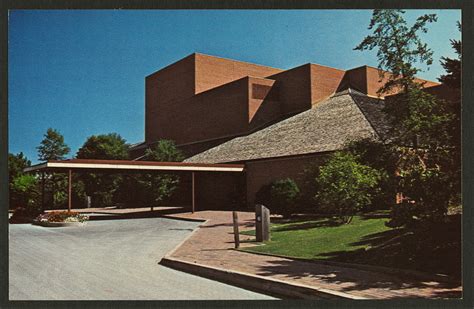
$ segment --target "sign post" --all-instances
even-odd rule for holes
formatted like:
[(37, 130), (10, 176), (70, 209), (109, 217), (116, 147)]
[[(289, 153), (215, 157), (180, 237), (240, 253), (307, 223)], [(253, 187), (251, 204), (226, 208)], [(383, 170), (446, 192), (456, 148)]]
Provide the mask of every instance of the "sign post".
[(238, 219), (238, 215), (237, 211), (233, 211), (233, 230), (234, 234), (235, 248), (239, 248), (240, 244), (239, 234)]
[(263, 205), (258, 204), (257, 203), (255, 212), (256, 240), (258, 242), (266, 241), (270, 240), (270, 229), (269, 231), (270, 223), (270, 212), (268, 208), (267, 208)]

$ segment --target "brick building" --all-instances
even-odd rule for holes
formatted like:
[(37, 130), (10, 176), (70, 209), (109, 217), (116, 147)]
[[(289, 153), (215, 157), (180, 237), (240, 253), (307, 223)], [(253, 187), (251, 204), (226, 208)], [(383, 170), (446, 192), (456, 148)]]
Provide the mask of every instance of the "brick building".
[[(131, 155), (137, 159), (142, 158), (145, 150), (161, 139), (173, 139), (188, 158), (184, 162), (205, 163), (246, 163), (246, 174), (240, 177), (222, 175), (222, 179), (202, 177), (199, 192), (214, 192), (216, 196), (213, 200), (216, 205), (228, 204), (229, 196), (234, 195), (237, 187), (243, 188), (246, 202), (249, 206), (253, 204), (256, 191), (263, 185), (276, 179), (290, 177), (301, 183), (304, 169), (310, 164), (314, 164), (323, 160), (327, 154), (340, 149), (349, 141), (364, 138), (385, 139), (387, 130), (385, 117), (382, 111), (384, 98), (377, 96), (377, 91), (385, 81), (380, 79), (379, 70), (368, 65), (346, 71), (310, 63), (286, 70), (226, 59), (195, 53), (146, 77), (145, 130), (145, 142), (132, 146)], [(439, 89), (440, 84), (424, 80), (426, 88)]]

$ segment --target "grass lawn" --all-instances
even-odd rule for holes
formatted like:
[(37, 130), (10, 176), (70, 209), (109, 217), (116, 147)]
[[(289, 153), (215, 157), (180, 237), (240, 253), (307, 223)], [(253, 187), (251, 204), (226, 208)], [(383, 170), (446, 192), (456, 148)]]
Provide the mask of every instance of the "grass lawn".
[[(351, 263), (366, 264), (398, 268), (412, 269), (432, 273), (440, 273), (459, 278), (461, 273), (461, 215), (454, 215), (449, 217), (447, 222), (422, 230), (393, 229), (385, 226), (386, 217), (363, 216), (356, 216), (350, 224), (337, 226), (331, 218), (325, 218), (309, 220), (292, 220), (288, 222), (273, 222), (271, 226), (271, 240), (260, 246), (242, 248), (243, 251), (274, 254), (283, 256), (307, 259), (321, 259)], [(256, 231), (247, 231), (242, 234), (254, 235)]]
[[(242, 249), (249, 251), (275, 254), (279, 255), (310, 259), (316, 258), (321, 259), (326, 259), (331, 258), (330, 252), (346, 252), (364, 248), (370, 248), (370, 243), (364, 240), (369, 239), (371, 235), (391, 230), (384, 223), (388, 220), (384, 218), (370, 219), (363, 219), (357, 215), (350, 224), (336, 225), (333, 220), (326, 218), (316, 220), (295, 222), (283, 224), (272, 224), (271, 229), (271, 241), (266, 242), (264, 246), (259, 246)], [(255, 231), (242, 232), (244, 233), (254, 235)]]

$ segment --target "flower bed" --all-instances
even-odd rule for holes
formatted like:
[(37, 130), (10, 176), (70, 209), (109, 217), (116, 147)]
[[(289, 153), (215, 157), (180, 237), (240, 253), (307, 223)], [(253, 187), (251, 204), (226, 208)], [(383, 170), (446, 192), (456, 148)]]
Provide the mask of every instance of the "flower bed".
[(86, 222), (89, 218), (88, 216), (80, 214), (80, 213), (72, 211), (54, 211), (50, 212), (41, 214), (35, 219), (35, 223), (44, 226), (50, 226), (48, 227), (57, 226), (72, 226), (82, 224)]

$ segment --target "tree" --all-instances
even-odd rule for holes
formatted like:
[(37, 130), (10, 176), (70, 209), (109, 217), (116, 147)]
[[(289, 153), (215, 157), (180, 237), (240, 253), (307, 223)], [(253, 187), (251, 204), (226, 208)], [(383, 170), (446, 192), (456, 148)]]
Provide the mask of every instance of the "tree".
[[(460, 203), (461, 187), (461, 151), (462, 153), (461, 144), (461, 95), (461, 78), (462, 44), (461, 40), (450, 40), (452, 47), (457, 55), (457, 59), (454, 59), (446, 57), (441, 57), (441, 64), (446, 71), (445, 75), (440, 76), (439, 81), (443, 83), (446, 86), (452, 89), (456, 95), (456, 99), (449, 103), (451, 112), (454, 116), (451, 121), (450, 130), (451, 142), (453, 149), (451, 158), (452, 158), (451, 166), (448, 170), (452, 171), (451, 176), (455, 184), (455, 188), (458, 197), (455, 199), (457, 203)], [(458, 21), (457, 25), (460, 32), (461, 30), (461, 25)]]
[(60, 132), (52, 128), (48, 128), (43, 140), (41, 141), (40, 146), (37, 147), (38, 153), (38, 158), (40, 161), (55, 160), (60, 160), (64, 159), (66, 155), (70, 152), (70, 148), (64, 143), (64, 137), (60, 133)]
[(15, 177), (10, 187), (11, 199), (12, 202), (15, 207), (31, 208), (37, 204), (38, 191), (37, 186), (37, 181), (35, 176), (28, 174), (23, 174)]
[(394, 202), (396, 194), (396, 174), (398, 160), (397, 151), (392, 145), (370, 139), (362, 139), (364, 140), (351, 141), (346, 147), (345, 151), (355, 157), (358, 163), (368, 166), (378, 171), (380, 178), (378, 185), (379, 189), (372, 199), (372, 203), (363, 208), (363, 210), (382, 209), (389, 208)]
[(35, 176), (30, 174), (20, 174), (15, 177), (10, 185), (10, 207), (14, 208), (15, 211), (9, 221), (11, 223), (27, 223), (41, 213), (41, 209), (38, 197), (39, 193), (38, 192), (37, 180)]
[(122, 138), (119, 134), (115, 133), (111, 133), (109, 134), (95, 135), (88, 137), (86, 141), (83, 145), (78, 151), (76, 157), (80, 159), (107, 159), (124, 160), (128, 159), (128, 146), (125, 139)]
[(387, 82), (378, 90), (379, 94), (386, 93), (393, 89), (402, 89), (406, 91), (410, 87), (415, 83), (415, 76), (420, 70), (413, 64), (417, 63), (431, 65), (433, 52), (427, 46), (427, 44), (422, 42), (418, 35), (420, 31), (426, 34), (427, 30), (426, 24), (438, 21), (437, 20), (436, 14), (426, 14), (418, 17), (412, 26), (408, 26), (402, 15), (406, 12), (402, 10), (396, 10), (376, 9), (373, 13), (368, 29), (373, 31), (371, 35), (366, 36), (362, 42), (353, 49), (358, 50), (371, 50), (377, 47), (378, 68), (382, 71), (388, 71), (389, 77)]
[[(457, 55), (457, 59), (454, 59), (446, 57), (441, 57), (441, 65), (445, 70), (447, 74), (440, 76), (439, 81), (448, 86), (455, 89), (461, 89), (461, 66), (462, 48), (462, 44), (461, 40), (450, 39), (450, 42), (452, 47), (455, 51)], [(459, 32), (461, 30), (461, 24), (459, 21), (457, 24)]]
[(178, 149), (173, 141), (169, 140), (161, 140), (152, 148), (148, 148), (145, 153), (145, 158), (150, 161), (173, 162), (179, 162), (184, 160), (184, 156), (182, 152)]
[(10, 184), (17, 176), (25, 174), (23, 172), (24, 168), (31, 166), (31, 161), (27, 159), (27, 157), (21, 152), (17, 154), (13, 154), (9, 153), (8, 158), (9, 180)]
[(335, 214), (339, 218), (342, 223), (350, 223), (354, 215), (363, 208), (372, 204), (374, 196), (378, 195), (380, 190), (378, 186), (380, 180), (382, 176), (380, 172), (375, 169), (357, 162), (357, 158), (352, 154), (344, 152), (336, 152), (324, 165), (320, 167), (320, 171), (316, 181), (318, 185), (318, 192), (315, 198), (318, 202), (320, 207)]
[(398, 95), (386, 100), (386, 106), (385, 111), (391, 123), (393, 137), (399, 143), (407, 145), (421, 136), (425, 146), (433, 146), (446, 145), (448, 136), (447, 129), (452, 117), (448, 111), (446, 103), (423, 90), (423, 84), (416, 81), (415, 76), (420, 70), (415, 64), (422, 64), (431, 65), (433, 52), (418, 36), (419, 31), (424, 33), (428, 31), (426, 24), (437, 21), (436, 14), (426, 14), (418, 17), (412, 26), (408, 26), (402, 15), (406, 12), (402, 10), (374, 10), (368, 29), (373, 30), (372, 34), (367, 36), (354, 50), (368, 50), (377, 49), (378, 68), (390, 72), (387, 82), (377, 92), (381, 94), (394, 90), (401, 91)]
[[(177, 175), (169, 174), (153, 174), (145, 174), (141, 179), (141, 184), (147, 188), (147, 191), (151, 193), (151, 201), (152, 205), (158, 205), (170, 198), (178, 187), (180, 180)], [(184, 156), (180, 150), (176, 146), (174, 142), (169, 140), (160, 140), (154, 147), (146, 150), (145, 156), (147, 160), (165, 162), (179, 162), (183, 160)]]
[[(439, 218), (447, 208), (447, 199), (441, 198), (435, 203), (426, 197), (428, 187), (432, 189), (434, 195), (440, 183), (445, 183), (445, 189), (453, 188), (451, 184), (446, 183), (449, 167), (447, 163), (452, 161), (453, 137), (451, 126), (455, 118), (446, 101), (441, 100), (425, 91), (422, 84), (415, 79), (415, 75), (421, 70), (415, 64), (425, 64), (429, 66), (432, 62), (432, 52), (417, 34), (421, 31), (426, 34), (427, 30), (426, 24), (437, 21), (436, 14), (428, 14), (418, 17), (415, 23), (409, 27), (403, 18), (404, 10), (374, 10), (369, 26), (373, 33), (365, 38), (355, 49), (360, 50), (371, 50), (376, 48), (379, 62), (379, 68), (391, 72), (388, 81), (379, 89), (378, 93), (386, 93), (391, 90), (396, 90), (400, 93), (385, 99), (385, 111), (391, 124), (392, 141), (396, 144), (397, 148), (399, 172), (400, 176), (398, 184), (399, 189), (408, 196), (414, 206), (422, 211), (418, 216), (426, 219)], [(398, 220), (394, 216), (398, 211), (393, 211), (392, 220)], [(426, 190), (422, 195), (420, 190)]]
[[(66, 176), (63, 174), (52, 173), (54, 174), (45, 173), (41, 173), (42, 181), (42, 186), (44, 186), (44, 199), (42, 207), (49, 205), (56, 209), (64, 206), (67, 200), (66, 190), (67, 188), (67, 183)], [(40, 161), (57, 160), (62, 160), (70, 151), (70, 149), (64, 141), (63, 135), (57, 129), (48, 128), (43, 140), (37, 148), (38, 152), (38, 158)]]
[(26, 183), (30, 179), (26, 180), (20, 177), (25, 175), (23, 171), (25, 168), (31, 165), (31, 161), (26, 158), (22, 152), (16, 155), (9, 153), (8, 158), (9, 180), (9, 207), (11, 208), (19, 206), (25, 207), (26, 205), (25, 201), (29, 200), (29, 197), (24, 195), (28, 194), (28, 191), (20, 189), (22, 183)]
[[(76, 157), (79, 159), (95, 159), (124, 160), (128, 158), (128, 149), (129, 147), (125, 140), (119, 134), (113, 133), (94, 136), (90, 136), (78, 151)], [(116, 174), (110, 175), (94, 173), (81, 174), (81, 179), (84, 183), (86, 195), (92, 196), (92, 202), (94, 206), (102, 206), (111, 205), (114, 201), (114, 196), (122, 181), (122, 177)]]

